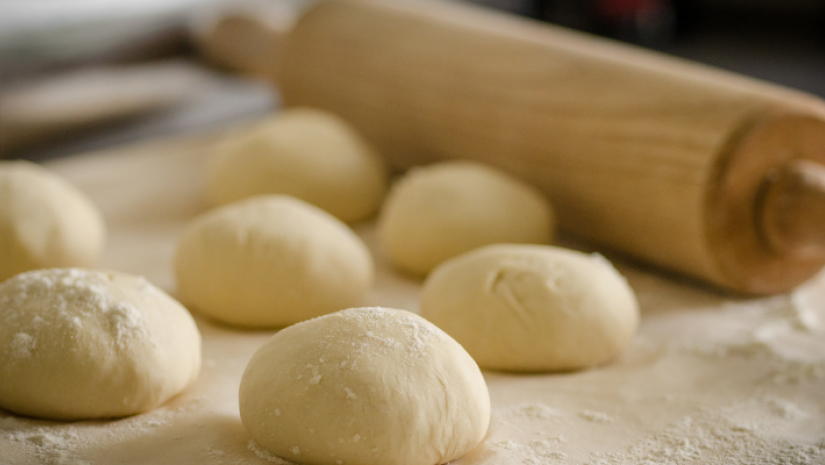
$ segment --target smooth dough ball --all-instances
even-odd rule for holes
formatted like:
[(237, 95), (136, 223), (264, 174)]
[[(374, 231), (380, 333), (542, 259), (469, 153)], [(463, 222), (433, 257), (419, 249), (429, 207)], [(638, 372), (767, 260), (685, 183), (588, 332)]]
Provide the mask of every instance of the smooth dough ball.
[(205, 314), (228, 324), (259, 328), (288, 326), (297, 322), (360, 304), (372, 284), (373, 276), (372, 258), (366, 246), (352, 230), (331, 215), (303, 201), (288, 196), (272, 195), (251, 198), (213, 210), (195, 219), (186, 229), (179, 242), (175, 263), (178, 287), (182, 300)]
[(93, 266), (97, 261), (105, 241), (105, 226), (102, 215), (94, 204), (83, 194), (68, 182), (33, 163), (22, 161), (0, 161), (0, 282), (22, 272), (44, 268), (77, 266), (82, 267)]
[(490, 401), (484, 379), (476, 363), (456, 341), (426, 320), (406, 311), (380, 308), (353, 308), (301, 323), (279, 332), (254, 354), (243, 375), (240, 390), (240, 411), (243, 424), (253, 440), (275, 455), (295, 462), (319, 465), (353, 464), (364, 465), (429, 465), (442, 464), (460, 457), (481, 442), (489, 425)]
[(260, 194), (286, 194), (307, 201), (348, 223), (366, 219), (376, 212), (385, 194), (387, 186), (387, 171), (383, 162), (367, 143), (345, 121), (333, 114), (316, 109), (298, 108), (283, 111), (243, 131), (230, 136), (216, 148), (207, 172), (208, 195), (215, 204), (224, 204)]
[(71, 269), (46, 269), (17, 275), (0, 285), (0, 407), (24, 415), (59, 420), (73, 420), (118, 417), (149, 411), (182, 391), (196, 379), (200, 368), (201, 337), (194, 320), (180, 304), (142, 278), (119, 273)]
[(638, 326), (639, 312), (635, 295), (625, 280), (605, 258), (550, 246), (522, 245), (493, 245), (470, 252), (445, 263), (432, 272), (424, 284), (421, 299), (421, 314), (452, 336), (485, 368), (510, 371), (561, 371), (585, 368), (611, 360), (630, 342)]
[(469, 161), (451, 161), (413, 169), (394, 186), (383, 207), (378, 222), (378, 239), (382, 251), (394, 265), (413, 274), (424, 275), (446, 260), (478, 247), (496, 243), (547, 243), (552, 239), (553, 217), (551, 207), (540, 192), (525, 183), (488, 166)]

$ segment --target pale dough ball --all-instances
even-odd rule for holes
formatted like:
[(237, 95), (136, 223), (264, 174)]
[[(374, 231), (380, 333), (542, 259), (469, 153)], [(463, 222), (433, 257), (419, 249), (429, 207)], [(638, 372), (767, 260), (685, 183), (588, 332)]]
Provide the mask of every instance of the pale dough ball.
[(364, 465), (429, 465), (442, 464), (460, 457), (481, 442), (486, 433), (490, 416), (489, 394), (478, 366), (458, 343), (431, 323), (409, 312), (382, 308), (356, 308), (342, 311), (295, 325), (279, 332), (254, 354), (243, 375), (240, 390), (240, 411), (243, 424), (252, 438), (274, 455), (296, 462), (319, 465), (353, 464)]
[(17, 275), (0, 285), (0, 407), (19, 414), (59, 420), (73, 420), (118, 417), (149, 411), (179, 393), (194, 381), (200, 369), (201, 338), (194, 320), (180, 304), (142, 278), (119, 273), (91, 271), (80, 269), (46, 269)]
[(44, 268), (77, 266), (82, 267), (92, 266), (97, 262), (105, 241), (105, 225), (101, 214), (88, 198), (68, 182), (33, 163), (21, 161), (0, 161), (0, 282), (22, 272)]
[(382, 209), (378, 222), (378, 237), (381, 250), (394, 265), (413, 274), (425, 275), (443, 261), (481, 246), (497, 243), (547, 243), (552, 239), (553, 219), (551, 207), (540, 192), (525, 183), (493, 168), (478, 163), (465, 161), (451, 161), (413, 169), (395, 184)]
[(283, 111), (245, 130), (232, 135), (216, 148), (207, 171), (208, 195), (215, 204), (224, 204), (260, 194), (287, 194), (303, 200), (325, 210), (345, 222), (353, 222), (366, 219), (375, 213), (384, 197), (387, 186), (387, 173), (384, 163), (368, 144), (345, 121), (333, 114), (309, 108), (298, 108)]
[(421, 295), (421, 314), (456, 339), (483, 368), (513, 371), (558, 371), (580, 369), (612, 360), (630, 342), (638, 326), (639, 312), (635, 295), (622, 276), (602, 257), (549, 246), (523, 245), (493, 245), (470, 252), (440, 265), (427, 279)]
[(229, 324), (247, 327), (283, 327), (311, 318), (360, 304), (373, 281), (372, 258), (366, 246), (352, 230), (331, 215), (303, 201), (287, 196), (272, 195), (251, 198), (213, 210), (195, 219), (187, 228), (179, 241), (175, 264), (178, 286), (182, 300), (207, 315)]

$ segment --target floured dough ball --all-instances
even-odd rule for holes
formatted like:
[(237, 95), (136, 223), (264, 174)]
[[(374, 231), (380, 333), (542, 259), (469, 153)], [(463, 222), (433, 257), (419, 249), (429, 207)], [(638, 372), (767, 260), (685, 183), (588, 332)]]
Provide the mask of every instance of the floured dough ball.
[(93, 266), (97, 261), (105, 241), (105, 225), (101, 214), (88, 198), (68, 182), (33, 163), (21, 161), (0, 161), (0, 282), (22, 272), (43, 268), (76, 266), (83, 267)]
[(478, 247), (496, 243), (547, 243), (552, 239), (553, 219), (551, 207), (540, 192), (528, 185), (498, 170), (475, 162), (453, 161), (413, 169), (394, 186), (383, 207), (378, 222), (378, 238), (382, 251), (395, 266), (414, 274), (425, 275), (443, 261)]
[(353, 308), (301, 323), (279, 332), (254, 354), (243, 375), (240, 390), (240, 411), (243, 424), (252, 438), (272, 454), (295, 462), (319, 465), (353, 464), (366, 465), (429, 465), (442, 464), (460, 457), (481, 442), (487, 430), (490, 414), (489, 394), (478, 366), (458, 343), (426, 320), (406, 311), (380, 308)]
[(629, 343), (638, 326), (639, 312), (635, 295), (624, 279), (604, 257), (547, 246), (523, 245), (493, 245), (470, 252), (445, 263), (432, 272), (424, 284), (421, 300), (421, 314), (455, 338), (483, 368), (513, 371), (560, 371), (584, 368), (611, 360)]
[(344, 121), (331, 113), (307, 108), (298, 108), (284, 111), (228, 138), (216, 148), (208, 169), (208, 195), (215, 204), (224, 204), (260, 194), (287, 194), (308, 202), (330, 213), (345, 222), (353, 222), (366, 219), (375, 213), (384, 197), (387, 185), (387, 173), (383, 162), (368, 144)]
[(187, 228), (179, 241), (175, 264), (179, 292), (184, 302), (216, 319), (233, 325), (258, 328), (287, 326), (304, 320), (360, 304), (373, 281), (372, 258), (365, 244), (346, 225), (324, 211), (297, 199), (287, 196), (272, 195), (251, 198), (213, 210), (195, 219)]
[(126, 416), (151, 410), (182, 391), (194, 381), (200, 369), (200, 334), (191, 316), (180, 304), (142, 278), (119, 273), (91, 271), (80, 269), (48, 269), (19, 274), (0, 285), (0, 407), (19, 414), (58, 420), (75, 420)]

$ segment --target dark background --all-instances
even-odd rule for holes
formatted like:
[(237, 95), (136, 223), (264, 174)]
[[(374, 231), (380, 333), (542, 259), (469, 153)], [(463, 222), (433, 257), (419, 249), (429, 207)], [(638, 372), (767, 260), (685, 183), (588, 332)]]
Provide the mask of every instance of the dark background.
[(538, 0), (528, 1), (506, 0), (476, 0), (477, 3), (635, 44), (806, 91), (825, 97), (825, 1), (821, 0)]

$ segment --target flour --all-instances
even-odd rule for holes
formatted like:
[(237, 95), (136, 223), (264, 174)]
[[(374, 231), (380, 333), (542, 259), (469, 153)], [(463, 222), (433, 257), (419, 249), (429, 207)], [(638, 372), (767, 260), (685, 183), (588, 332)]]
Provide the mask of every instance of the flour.
[(117, 346), (123, 350), (126, 346), (128, 338), (133, 337), (141, 337), (146, 336), (147, 332), (144, 323), (144, 316), (142, 312), (133, 306), (122, 302), (116, 302), (108, 305), (104, 313), (111, 327), (111, 331), (114, 335)]
[(772, 408), (773, 412), (785, 420), (799, 420), (810, 416), (810, 414), (789, 400), (773, 396), (767, 396), (762, 400)]
[(12, 360), (21, 361), (30, 358), (33, 350), (36, 344), (34, 338), (30, 335), (24, 332), (21, 332), (14, 335), (11, 343), (10, 350), (12, 354)]
[(50, 465), (88, 465), (88, 462), (78, 459), (76, 455), (76, 450), (82, 442), (76, 432), (70, 428), (54, 428), (34, 426), (37, 422), (10, 417), (0, 418), (0, 438), (5, 438), (27, 449), (40, 460), (44, 463)]
[(260, 446), (253, 441), (255, 440), (250, 440), (248, 444), (248, 449), (253, 452), (256, 456), (260, 458), (276, 464), (277, 465), (296, 465), (294, 463), (279, 457), (272, 455), (265, 449)]
[[(352, 349), (346, 351), (345, 359), (337, 364), (339, 369), (357, 369), (360, 363), (372, 364), (375, 360), (388, 356), (399, 357), (400, 363), (412, 365), (427, 354), (432, 348), (433, 344), (446, 341), (448, 336), (438, 329), (423, 322), (413, 315), (377, 307), (368, 307), (355, 310), (345, 310), (337, 313), (336, 317), (341, 318), (347, 323), (336, 329), (332, 329), (318, 340), (328, 349), (343, 339), (355, 339), (349, 344)], [(318, 370), (319, 365), (306, 365), (313, 371), (309, 378), (309, 384), (319, 384), (322, 376)], [(348, 390), (347, 397), (354, 398), (355, 394)], [(298, 379), (303, 378), (303, 374), (298, 374)]]
[(755, 359), (780, 361), (784, 358), (782, 354), (776, 351), (774, 347), (768, 342), (752, 339), (743, 341), (733, 342), (694, 341), (682, 343), (679, 347), (688, 353), (721, 359), (731, 357), (737, 357), (747, 359)]
[[(86, 321), (100, 320), (107, 326), (114, 345), (122, 350), (128, 345), (129, 339), (149, 338), (142, 311), (132, 305), (120, 301), (112, 295), (111, 275), (72, 268), (56, 270), (40, 270), (24, 273), (3, 283), (0, 301), (0, 321), (11, 327), (18, 327), (22, 329), (14, 336), (10, 346), (5, 349), (11, 353), (13, 360), (30, 358), (38, 347), (41, 332), (47, 327), (55, 325), (72, 334), (77, 334), (85, 328)], [(152, 289), (144, 280), (138, 280), (139, 286), (145, 282), (144, 288)], [(42, 308), (41, 302), (49, 302), (49, 309)]]
[(584, 410), (579, 413), (580, 417), (588, 421), (596, 423), (604, 424), (615, 423), (616, 419), (605, 413), (596, 411)]
[[(368, 338), (380, 342), (382, 346), (388, 349), (404, 348), (413, 356), (420, 357), (433, 343), (446, 340), (446, 336), (438, 329), (425, 324), (412, 316), (405, 314), (401, 315), (393, 322), (393, 326), (402, 328), (405, 338), (394, 338), (388, 335), (380, 337), (375, 333), (386, 333), (388, 317), (387, 316), (396, 312), (377, 307), (370, 308), (363, 308), (356, 312), (352, 311), (344, 311), (339, 314), (350, 321), (355, 321), (364, 328), (363, 335)], [(362, 350), (375, 350), (375, 345), (361, 345)]]
[(320, 384), (322, 377), (319, 373), (319, 366), (312, 364), (307, 364), (306, 367), (311, 370), (311, 376), (309, 380), (309, 385), (316, 385)]
[(774, 384), (783, 385), (797, 385), (809, 383), (825, 381), (825, 361), (815, 362), (797, 362), (799, 361), (786, 364), (781, 368), (776, 371), (769, 377), (769, 381)]
[(780, 296), (742, 303), (728, 303), (723, 306), (723, 310), (717, 317), (730, 321), (734, 317), (737, 321), (737, 326), (732, 326), (723, 339), (717, 340), (710, 338), (693, 338), (670, 345), (675, 349), (688, 353), (722, 359), (731, 357), (780, 362), (794, 362), (793, 356), (784, 349), (783, 338), (804, 338), (815, 341), (820, 334), (820, 326), (816, 308), (802, 292), (797, 291), (787, 296)]
[(539, 403), (532, 403), (530, 404), (518, 405), (508, 409), (506, 413), (537, 420), (555, 420), (560, 419), (563, 415), (561, 412), (547, 405)]
[(825, 459), (825, 443), (811, 444), (793, 444), (785, 440), (767, 437), (756, 427), (731, 422), (721, 413), (703, 412), (696, 417), (688, 416), (681, 419), (662, 431), (639, 441), (623, 452), (611, 453), (593, 453), (593, 459), (587, 462), (588, 465), (684, 465), (698, 463), (712, 463), (736, 465), (790, 464), (797, 465), (820, 465)]
[(521, 443), (510, 440), (505, 440), (497, 441), (491, 444), (492, 449), (500, 453), (504, 452), (517, 453), (521, 458), (521, 463), (525, 465), (545, 465), (555, 463), (562, 463), (568, 456), (564, 453), (556, 450), (557, 445), (554, 442), (544, 439), (528, 441), (527, 443)]
[(816, 311), (816, 306), (812, 299), (802, 292), (796, 291), (790, 295), (790, 304), (788, 308), (790, 314), (789, 319), (796, 328), (808, 332), (815, 332), (819, 327), (820, 323)]

